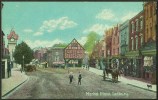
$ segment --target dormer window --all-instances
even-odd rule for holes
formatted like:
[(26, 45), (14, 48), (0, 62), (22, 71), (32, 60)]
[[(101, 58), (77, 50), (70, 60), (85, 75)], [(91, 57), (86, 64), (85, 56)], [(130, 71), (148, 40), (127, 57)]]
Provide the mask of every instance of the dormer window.
[(11, 38), (11, 41), (14, 41), (14, 38)]

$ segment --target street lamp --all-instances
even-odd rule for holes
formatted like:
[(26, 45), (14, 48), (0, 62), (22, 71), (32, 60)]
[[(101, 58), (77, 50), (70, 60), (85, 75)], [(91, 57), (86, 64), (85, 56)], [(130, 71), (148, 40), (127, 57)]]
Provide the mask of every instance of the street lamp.
[(24, 58), (25, 58), (23, 54), (23, 69), (22, 69), (24, 72)]

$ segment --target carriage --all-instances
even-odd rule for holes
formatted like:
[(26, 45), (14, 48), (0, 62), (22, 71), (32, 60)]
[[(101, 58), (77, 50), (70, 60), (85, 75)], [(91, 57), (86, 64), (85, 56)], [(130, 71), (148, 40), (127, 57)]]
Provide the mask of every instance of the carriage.
[(117, 66), (117, 65), (112, 64), (112, 67), (104, 67), (103, 72), (103, 76), (104, 74), (103, 79), (104, 80), (106, 79), (106, 75), (108, 78), (110, 73), (112, 77), (112, 82), (118, 82), (118, 76), (120, 76), (122, 72)]

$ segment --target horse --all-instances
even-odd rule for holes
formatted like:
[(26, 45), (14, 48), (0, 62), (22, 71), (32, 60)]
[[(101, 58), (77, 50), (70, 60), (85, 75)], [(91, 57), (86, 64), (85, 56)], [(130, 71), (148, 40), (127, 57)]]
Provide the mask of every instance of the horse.
[(110, 68), (105, 68), (106, 74), (109, 78), (109, 72), (112, 76), (112, 82), (117, 82), (118, 80), (118, 75), (119, 77), (121, 73), (120, 72), (117, 68), (109, 69)]

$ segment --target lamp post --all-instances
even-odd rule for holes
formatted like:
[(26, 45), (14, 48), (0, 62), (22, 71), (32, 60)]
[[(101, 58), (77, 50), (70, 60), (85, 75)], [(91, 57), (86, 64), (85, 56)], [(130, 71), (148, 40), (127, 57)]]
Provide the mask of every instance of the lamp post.
[(22, 71), (24, 71), (24, 58), (25, 58), (23, 54), (23, 67)]

